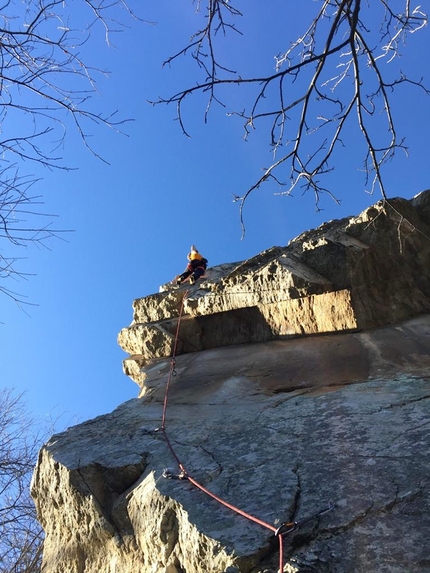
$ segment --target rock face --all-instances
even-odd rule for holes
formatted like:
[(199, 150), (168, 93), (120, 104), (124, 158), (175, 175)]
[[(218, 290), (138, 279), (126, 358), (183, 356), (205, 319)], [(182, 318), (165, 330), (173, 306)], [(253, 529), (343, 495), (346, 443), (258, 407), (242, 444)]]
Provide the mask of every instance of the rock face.
[[(371, 207), (358, 216), (330, 222), (297, 237), (286, 247), (274, 247), (244, 262), (222, 265), (209, 269), (207, 278), (197, 286), (191, 287), (184, 302), (184, 315), (176, 353), (194, 352), (222, 346), (290, 338), (301, 335), (362, 330), (400, 321), (430, 309), (430, 191), (421, 194), (412, 200), (396, 199), (381, 202)], [(173, 350), (179, 312), (186, 287), (174, 290), (167, 284), (160, 293), (134, 301), (133, 323), (119, 333), (118, 343), (130, 356), (124, 363), (125, 372), (143, 387), (144, 381), (141, 370), (151, 359), (170, 356)]]
[[(275, 573), (279, 567), (279, 539), (273, 532), (283, 522), (301, 521), (334, 503), (335, 509), (282, 536), (284, 572), (320, 573), (429, 573), (428, 540), (430, 529), (429, 449), (430, 422), (430, 191), (409, 201), (398, 199), (376, 205), (357, 217), (328, 223), (295, 239), (286, 247), (274, 247), (248, 261), (211, 268), (199, 286), (169, 290), (135, 301), (133, 324), (118, 335), (120, 344), (130, 355), (123, 368), (141, 387), (140, 398), (125, 403), (110, 414), (88, 421), (53, 437), (41, 450), (31, 489), (46, 536), (43, 573)], [(176, 359), (170, 358), (176, 343)]]

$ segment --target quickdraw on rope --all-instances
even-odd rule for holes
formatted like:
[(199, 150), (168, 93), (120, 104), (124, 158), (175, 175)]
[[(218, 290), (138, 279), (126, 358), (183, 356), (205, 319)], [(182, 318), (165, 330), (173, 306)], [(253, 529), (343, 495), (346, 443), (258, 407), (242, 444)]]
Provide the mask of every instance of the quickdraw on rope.
[(331, 502), (329, 502), (328, 507), (325, 508), (300, 521), (288, 522), (284, 522), (277, 528), (275, 532), (275, 536), (283, 534), (288, 534), (293, 532), (297, 530), (307, 523), (313, 520), (326, 513), (335, 509), (335, 505)]
[(279, 573), (283, 572), (284, 565), (283, 550), (283, 536), (297, 530), (306, 523), (333, 509), (334, 505), (331, 502), (328, 507), (299, 522), (284, 522), (277, 528), (227, 502), (210, 491), (189, 475), (173, 448), (166, 431), (166, 416), (169, 390), (172, 377), (177, 376), (176, 367), (176, 357), (180, 326), (183, 313), (184, 303), (189, 291), (186, 291), (182, 299), (179, 312), (170, 367), (165, 393), (161, 427), (156, 430), (162, 431), (167, 444), (180, 470), (180, 474), (175, 474), (171, 469), (166, 468), (163, 473), (163, 477), (169, 479), (174, 479), (187, 480), (200, 490), (219, 503), (227, 508), (253, 522), (270, 530), (279, 541)]

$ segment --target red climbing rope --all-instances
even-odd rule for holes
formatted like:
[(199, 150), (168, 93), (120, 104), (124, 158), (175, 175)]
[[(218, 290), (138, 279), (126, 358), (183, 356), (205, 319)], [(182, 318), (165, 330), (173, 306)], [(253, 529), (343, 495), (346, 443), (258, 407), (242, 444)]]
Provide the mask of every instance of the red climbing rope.
[(188, 293), (186, 290), (182, 299), (180, 308), (175, 336), (173, 349), (170, 367), (168, 379), (165, 393), (163, 411), (161, 428), (164, 432), (165, 427), (166, 413), (167, 410), (168, 396), (171, 380), (173, 376), (176, 376), (176, 358), (177, 348), (179, 337), (179, 332), (183, 311), (184, 303)]
[(279, 529), (248, 513), (240, 509), (219, 497), (207, 489), (201, 484), (189, 475), (173, 448), (166, 431), (166, 418), (169, 390), (172, 377), (176, 376), (176, 356), (179, 337), (180, 326), (183, 313), (184, 303), (189, 291), (186, 291), (182, 299), (178, 317), (170, 368), (165, 393), (162, 418), (162, 423), (160, 429), (162, 431), (167, 444), (181, 471), (181, 475), (175, 477), (182, 479), (186, 479), (196, 487), (221, 504), (236, 513), (268, 529), (278, 536), (279, 542), (279, 573), (283, 573), (283, 536)]

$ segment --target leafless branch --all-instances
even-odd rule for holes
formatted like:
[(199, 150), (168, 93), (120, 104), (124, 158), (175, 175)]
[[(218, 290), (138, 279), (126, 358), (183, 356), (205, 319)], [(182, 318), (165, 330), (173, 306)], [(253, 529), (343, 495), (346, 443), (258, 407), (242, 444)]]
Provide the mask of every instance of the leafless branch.
[(137, 18), (125, 0), (78, 0), (87, 15), (87, 21), (75, 21), (75, 5), (66, 0), (29, 0), (24, 3), (18, 0), (4, 0), (0, 12), (0, 129), (2, 136), (0, 140), (0, 238), (4, 247), (0, 252), (0, 290), (21, 305), (25, 299), (4, 285), (6, 280), (25, 277), (15, 264), (22, 258), (8, 254), (8, 242), (14, 247), (25, 247), (29, 245), (49, 246), (49, 242), (63, 232), (53, 228), (51, 223), (39, 225), (40, 217), (47, 217), (38, 207), (42, 203), (38, 195), (29, 192), (41, 179), (22, 172), (23, 165), (33, 164), (51, 169), (71, 170), (59, 152), (70, 129), (74, 129), (79, 135), (84, 146), (96, 157), (107, 163), (90, 141), (94, 126), (103, 126), (120, 133), (128, 119), (117, 118), (117, 112), (100, 112), (93, 103), (93, 96), (98, 94), (97, 79), (107, 75), (108, 71), (91, 67), (81, 54), (83, 47), (93, 41), (98, 31), (102, 29), (105, 41), (111, 46), (113, 33), (125, 29), (124, 17)]
[(3, 388), (0, 392), (0, 568), (1, 572), (34, 573), (40, 571), (41, 557), (43, 542), (43, 531), (36, 518), (35, 506), (30, 496), (30, 482), (41, 441), (37, 431), (34, 432), (34, 426), (27, 413), (23, 400), (23, 396)]
[[(192, 94), (208, 94), (205, 122), (212, 105), (216, 103), (226, 106), (219, 96), (221, 88), (237, 85), (253, 93), (249, 99), (245, 96), (243, 110), (231, 110), (228, 114), (243, 119), (245, 140), (259, 124), (268, 129), (270, 146), (273, 152), (273, 162), (249, 189), (234, 199), (239, 203), (243, 234), (245, 230), (243, 214), (244, 205), (252, 192), (270, 179), (283, 189), (280, 194), (290, 195), (297, 186), (313, 191), (317, 208), (323, 194), (336, 197), (321, 181), (334, 169), (338, 150), (342, 149), (347, 132), (355, 125), (362, 135), (364, 152), (363, 168), (366, 185), (372, 194), (377, 187), (382, 197), (386, 197), (382, 168), (399, 149), (407, 153), (404, 139), (397, 134), (390, 95), (401, 84), (408, 84), (430, 93), (421, 80), (410, 78), (402, 72), (395, 78), (389, 77), (386, 64), (399, 56), (409, 34), (419, 31), (427, 24), (427, 16), (419, 6), (411, 7), (411, 0), (404, 0), (403, 10), (394, 9), (388, 0), (380, 0), (370, 4), (361, 0), (320, 0), (314, 3), (317, 10), (306, 30), (282, 53), (277, 56), (275, 72), (266, 76), (248, 77), (232, 69), (227, 62), (220, 64), (213, 40), (217, 32), (239, 32), (235, 22), (242, 14), (229, 0), (208, 0), (199, 4), (199, 9), (204, 4), (205, 25), (193, 36), (188, 44), (165, 62), (171, 64), (180, 56), (190, 56), (203, 74), (197, 83), (151, 104), (176, 104), (177, 118), (184, 134), (188, 135), (183, 117), (183, 107)], [(379, 23), (379, 40), (375, 38), (375, 21)]]

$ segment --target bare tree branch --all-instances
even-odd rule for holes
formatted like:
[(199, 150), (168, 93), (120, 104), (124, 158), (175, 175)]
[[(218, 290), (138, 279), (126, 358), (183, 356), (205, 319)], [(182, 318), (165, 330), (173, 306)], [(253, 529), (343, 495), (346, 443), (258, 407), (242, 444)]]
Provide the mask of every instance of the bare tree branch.
[(34, 427), (25, 408), (22, 395), (17, 395), (7, 389), (0, 389), (0, 573), (35, 573), (40, 570), (43, 542), (43, 531), (37, 520), (34, 504), (30, 496), (30, 482), (41, 441), (40, 437), (37, 432), (33, 433)]
[[(413, 79), (400, 71), (395, 78), (388, 76), (393, 72), (384, 65), (399, 57), (408, 35), (423, 29), (428, 19), (419, 6), (411, 7), (411, 0), (403, 0), (403, 9), (393, 8), (393, 3), (385, 0), (368, 3), (361, 0), (322, 0), (312, 3), (318, 8), (306, 30), (282, 53), (276, 56), (276, 71), (265, 76), (245, 77), (226, 62), (220, 64), (213, 40), (217, 32), (239, 32), (234, 21), (243, 15), (229, 0), (208, 0), (197, 4), (205, 18), (205, 26), (195, 33), (188, 44), (164, 63), (172, 64), (180, 56), (190, 56), (203, 74), (197, 83), (150, 104), (176, 104), (177, 118), (184, 134), (189, 136), (183, 118), (183, 106), (193, 94), (207, 94), (205, 121), (214, 102), (227, 107), (218, 95), (221, 88), (236, 85), (252, 92), (251, 98), (244, 94), (242, 110), (232, 110), (227, 114), (243, 119), (245, 140), (258, 125), (268, 128), (269, 144), (273, 153), (273, 162), (248, 190), (233, 199), (239, 203), (243, 235), (245, 231), (243, 212), (247, 198), (263, 183), (271, 180), (283, 189), (279, 194), (291, 195), (297, 186), (314, 194), (317, 209), (323, 194), (337, 198), (322, 182), (325, 175), (334, 171), (337, 151), (344, 146), (343, 140), (354, 125), (362, 135), (364, 152), (363, 165), (365, 184), (373, 194), (376, 188), (386, 198), (382, 169), (398, 150), (407, 151), (404, 140), (397, 135), (391, 104), (391, 93), (403, 83), (430, 93), (421, 79)], [(379, 31), (375, 32), (375, 22), (379, 23)]]
[(124, 18), (137, 18), (125, 0), (77, 0), (87, 12), (87, 20), (75, 22), (75, 3), (64, 0), (29, 0), (24, 3), (17, 0), (4, 0), (0, 12), (0, 129), (2, 136), (0, 140), (0, 238), (4, 247), (0, 252), (0, 291), (19, 304), (25, 302), (23, 297), (7, 287), (5, 281), (25, 277), (17, 265), (21, 257), (7, 255), (7, 242), (16, 247), (25, 247), (29, 245), (48, 246), (50, 241), (64, 231), (53, 228), (51, 223), (39, 225), (40, 218), (46, 218), (46, 214), (37, 207), (43, 204), (38, 194), (34, 195), (29, 192), (41, 179), (22, 172), (24, 165), (31, 163), (51, 169), (71, 170), (59, 152), (70, 128), (74, 129), (79, 135), (84, 146), (96, 157), (107, 163), (89, 140), (94, 126), (104, 126), (116, 132), (122, 132), (122, 128), (128, 120), (117, 118), (117, 112), (100, 112), (93, 103), (93, 96), (98, 94), (97, 78), (108, 75), (107, 71), (91, 67), (81, 56), (82, 48), (93, 41), (101, 29), (106, 43), (111, 46), (113, 33), (125, 29)]

